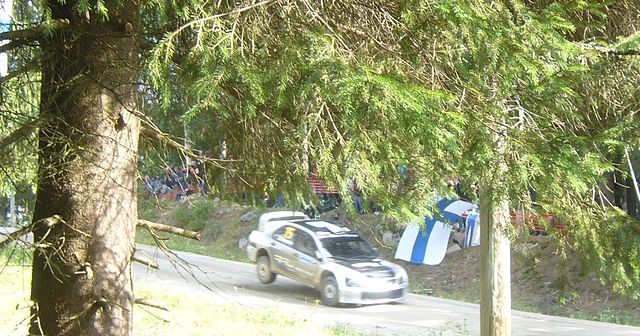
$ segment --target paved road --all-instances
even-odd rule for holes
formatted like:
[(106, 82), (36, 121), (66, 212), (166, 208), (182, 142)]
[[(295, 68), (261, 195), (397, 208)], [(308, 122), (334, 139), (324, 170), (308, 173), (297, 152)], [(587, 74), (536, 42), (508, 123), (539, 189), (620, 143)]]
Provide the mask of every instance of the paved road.
[[(330, 308), (318, 304), (319, 296), (315, 290), (280, 276), (273, 284), (262, 285), (256, 278), (254, 265), (218, 259), (178, 251), (178, 257), (191, 266), (182, 264), (174, 267), (170, 259), (154, 248), (139, 245), (139, 253), (157, 258), (161, 270), (153, 270), (141, 265), (134, 266), (134, 278), (141, 280), (181, 287), (189, 290), (200, 291), (217, 299), (241, 304), (251, 307), (277, 306), (285, 311), (289, 310), (302, 317), (320, 324), (344, 323), (361, 330), (374, 330), (380, 334), (399, 334), (404, 335), (427, 334), (434, 332), (452, 335), (460, 334), (479, 335), (479, 305), (411, 294), (402, 303), (346, 308)], [(513, 335), (578, 335), (582, 336), (621, 335), (640, 335), (640, 328), (513, 311), (512, 316)]]

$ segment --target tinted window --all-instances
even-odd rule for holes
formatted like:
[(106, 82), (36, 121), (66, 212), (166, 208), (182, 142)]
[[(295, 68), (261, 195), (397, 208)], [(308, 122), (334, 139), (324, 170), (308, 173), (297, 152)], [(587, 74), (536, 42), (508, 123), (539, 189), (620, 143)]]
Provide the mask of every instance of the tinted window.
[(362, 256), (371, 257), (376, 257), (377, 253), (372, 249), (370, 245), (358, 236), (346, 236), (344, 237), (329, 237), (321, 239), (321, 243), (326, 250), (334, 257), (344, 257), (346, 258)]
[(273, 239), (279, 241), (288, 245), (292, 245), (297, 234), (298, 229), (294, 227), (286, 225), (276, 230), (273, 234)]
[(316, 245), (312, 237), (307, 233), (302, 231), (298, 231), (295, 237), (294, 244), (294, 248), (299, 251), (315, 258), (315, 252), (317, 249)]

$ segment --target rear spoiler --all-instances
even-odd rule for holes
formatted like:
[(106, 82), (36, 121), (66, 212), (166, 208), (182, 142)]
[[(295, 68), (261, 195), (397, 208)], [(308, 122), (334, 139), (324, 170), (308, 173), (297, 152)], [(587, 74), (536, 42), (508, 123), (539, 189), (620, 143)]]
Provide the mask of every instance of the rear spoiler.
[(258, 223), (258, 230), (264, 232), (265, 232), (268, 227), (267, 223), (275, 221), (288, 220), (310, 219), (307, 215), (302, 212), (296, 211), (277, 211), (273, 212), (263, 213), (259, 218)]

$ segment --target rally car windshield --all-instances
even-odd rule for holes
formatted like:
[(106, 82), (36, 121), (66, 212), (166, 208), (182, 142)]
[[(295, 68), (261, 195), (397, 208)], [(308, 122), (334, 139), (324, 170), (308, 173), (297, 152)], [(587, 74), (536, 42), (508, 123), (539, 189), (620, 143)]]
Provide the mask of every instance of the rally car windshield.
[(323, 246), (329, 253), (333, 257), (349, 258), (360, 257), (377, 257), (377, 254), (373, 248), (361, 238), (357, 236), (349, 236), (345, 237), (330, 237), (322, 238), (321, 242)]

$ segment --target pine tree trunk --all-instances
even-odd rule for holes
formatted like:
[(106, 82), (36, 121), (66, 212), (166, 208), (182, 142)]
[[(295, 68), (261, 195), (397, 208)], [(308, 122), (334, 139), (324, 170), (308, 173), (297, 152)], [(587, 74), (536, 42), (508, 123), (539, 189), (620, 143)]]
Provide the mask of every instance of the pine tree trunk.
[(480, 223), (481, 227), (480, 262), (481, 336), (511, 336), (511, 303), (510, 262), (510, 243), (507, 234), (507, 226), (510, 222), (508, 203), (504, 200), (500, 201), (493, 200), (488, 190), (491, 186), (485, 186), (480, 188)]
[[(139, 3), (128, 0), (105, 2), (110, 17), (106, 21), (93, 11), (81, 15), (76, 12), (76, 1), (59, 2), (52, 0), (47, 3), (54, 19), (69, 19), (69, 28), (55, 33), (42, 42), (43, 57), (42, 72), (41, 116), (45, 121), (39, 132), (39, 180), (34, 214), (35, 238), (38, 244), (34, 254), (31, 297), (34, 304), (30, 333), (52, 335), (131, 335), (133, 298), (131, 278), (131, 260), (134, 249), (134, 237), (137, 214), (136, 196), (137, 152), (140, 123), (134, 112), (137, 108), (137, 79), (139, 58), (136, 33), (140, 31)], [(58, 215), (61, 221), (48, 219)]]
[[(504, 187), (500, 187), (504, 182), (504, 178), (508, 169), (504, 157), (506, 150), (506, 139), (496, 131), (493, 137), (498, 163), (491, 171), (491, 177), (480, 186), (479, 194), (480, 222), (481, 227), (480, 232), (481, 236), (480, 243), (480, 276), (481, 336), (511, 336), (511, 297), (510, 244), (508, 233), (510, 222), (510, 216), (508, 199)], [(495, 129), (499, 129), (499, 126), (495, 125)]]

